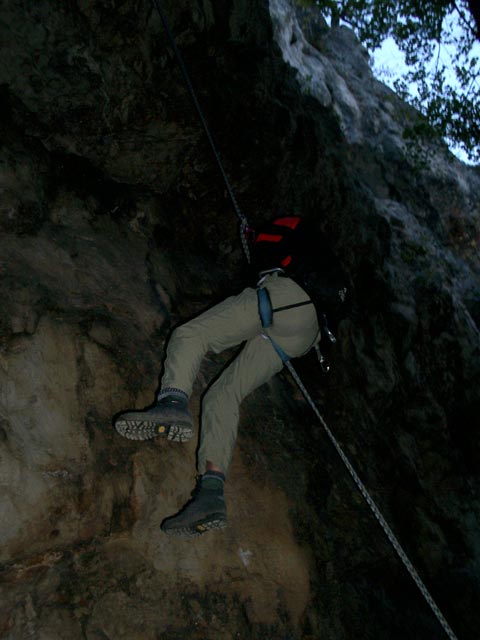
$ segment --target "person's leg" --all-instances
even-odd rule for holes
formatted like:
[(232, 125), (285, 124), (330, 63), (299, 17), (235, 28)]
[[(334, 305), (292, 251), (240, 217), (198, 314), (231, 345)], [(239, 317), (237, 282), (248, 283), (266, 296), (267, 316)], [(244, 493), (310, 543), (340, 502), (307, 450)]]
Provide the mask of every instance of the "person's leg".
[(268, 340), (260, 334), (248, 342), (238, 356), (210, 388), (204, 398), (202, 409), (202, 428), (200, 436), (200, 446), (198, 454), (198, 470), (202, 475), (207, 469), (207, 464), (211, 468), (219, 469), (226, 475), (228, 471), (237, 435), (240, 404), (246, 396), (261, 385), (269, 380), (282, 369), (283, 364)]
[(176, 515), (165, 520), (162, 524), (162, 530), (167, 534), (181, 536), (190, 536), (226, 526), (226, 508), (223, 493), (225, 477), (228, 470), (236, 438), (240, 404), (243, 398), (282, 369), (283, 364), (267, 339), (257, 336), (247, 343), (239, 355), (208, 391), (203, 401), (201, 441), (198, 466), (199, 472), (203, 474), (194, 493), (194, 498)]
[[(204, 473), (208, 468), (227, 473), (236, 439), (240, 404), (247, 395), (282, 369), (283, 364), (268, 338), (262, 333), (268, 333), (292, 357), (297, 357), (309, 351), (319, 337), (319, 326), (314, 305), (306, 305), (275, 313), (272, 327), (266, 330), (262, 329), (253, 339), (249, 340), (242, 351), (211, 387), (204, 398), (202, 410), (202, 426), (200, 446), (198, 456), (198, 473)], [(308, 299), (308, 295), (290, 278), (272, 277), (266, 281), (274, 308), (294, 304)]]
[(115, 421), (115, 427), (120, 434), (129, 439), (143, 440), (159, 436), (175, 441), (181, 442), (189, 439), (193, 434), (193, 419), (188, 407), (188, 401), (202, 358), (208, 350), (218, 353), (258, 334), (261, 329), (255, 289), (247, 288), (237, 296), (232, 296), (188, 322), (174, 330), (168, 344), (167, 353), (160, 391), (155, 406), (147, 410), (122, 413)]
[[(240, 404), (243, 398), (282, 369), (283, 363), (261, 329), (258, 335), (249, 341), (239, 355), (210, 389), (204, 399), (202, 411), (202, 425), (198, 465), (199, 472), (203, 473), (193, 499), (177, 514), (162, 522), (162, 530), (169, 535), (190, 536), (226, 526), (226, 509), (223, 493), (225, 477), (228, 470), (236, 438)], [(268, 333), (293, 357), (302, 355), (310, 349), (319, 337), (318, 324), (315, 309), (311, 304), (278, 313)], [(274, 307), (298, 303), (308, 298), (304, 291), (288, 278), (273, 278), (267, 281)]]
[(169, 341), (162, 379), (161, 388), (181, 388), (189, 397), (203, 357), (207, 351), (219, 353), (259, 334), (261, 330), (256, 291), (251, 288), (247, 288), (237, 296), (232, 296), (174, 330)]

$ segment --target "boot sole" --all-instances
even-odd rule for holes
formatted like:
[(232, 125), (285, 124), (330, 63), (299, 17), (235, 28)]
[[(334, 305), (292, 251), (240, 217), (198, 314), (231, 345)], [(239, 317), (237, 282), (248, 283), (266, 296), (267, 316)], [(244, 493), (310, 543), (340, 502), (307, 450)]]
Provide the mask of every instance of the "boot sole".
[(192, 537), (201, 535), (209, 531), (222, 529), (227, 526), (227, 520), (225, 514), (214, 514), (187, 526), (167, 528), (161, 527), (162, 530), (165, 534), (178, 537)]
[(189, 440), (193, 435), (193, 428), (189, 425), (175, 424), (165, 425), (145, 420), (124, 420), (120, 419), (115, 423), (115, 427), (118, 433), (124, 437), (131, 440), (139, 440), (137, 441), (152, 439), (158, 437), (164, 437), (168, 440), (175, 442), (184, 442)]

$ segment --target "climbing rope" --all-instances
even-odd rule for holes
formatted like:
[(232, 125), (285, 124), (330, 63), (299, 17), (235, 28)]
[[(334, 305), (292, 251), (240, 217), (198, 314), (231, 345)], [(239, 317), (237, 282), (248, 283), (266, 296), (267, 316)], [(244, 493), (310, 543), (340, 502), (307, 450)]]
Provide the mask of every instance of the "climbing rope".
[(290, 361), (286, 361), (285, 364), (309, 404), (319, 420), (342, 461), (346, 467), (358, 488), (390, 542), (427, 602), (450, 640), (458, 640), (439, 608), (433, 599), (419, 575), (374, 501), (351, 464), (343, 450), (324, 420), (316, 405), (301, 380)]
[[(322, 425), (329, 438), (360, 492), (398, 555), (450, 640), (458, 640), (411, 562), (377, 506), (348, 459), (346, 455), (327, 425), (310, 395), (303, 384), (290, 361), (283, 361)], [(240, 223), (240, 230), (242, 245), (247, 260), (250, 264), (250, 254), (247, 239), (249, 227), (247, 218), (241, 211), (232, 187), (229, 181), (218, 151), (198, 100), (180, 52), (161, 4), (160, 0), (152, 0), (158, 11), (165, 30), (170, 42), (197, 113), (203, 127), (233, 206)]]
[(242, 246), (248, 263), (250, 263), (250, 253), (247, 240), (247, 235), (249, 228), (248, 221), (246, 217), (240, 209), (236, 197), (225, 170), (218, 151), (198, 100), (185, 65), (181, 54), (178, 48), (173, 34), (171, 30), (160, 0), (153, 0), (158, 12), (182, 73), (186, 85), (208, 140), (228, 193), (236, 214), (240, 223), (240, 231)]

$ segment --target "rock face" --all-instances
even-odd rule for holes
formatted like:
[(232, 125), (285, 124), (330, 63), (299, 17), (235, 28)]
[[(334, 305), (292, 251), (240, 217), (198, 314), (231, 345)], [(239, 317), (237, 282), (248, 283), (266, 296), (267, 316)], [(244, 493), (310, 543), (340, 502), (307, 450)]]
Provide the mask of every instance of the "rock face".
[[(159, 522), (183, 505), (195, 480), (195, 444), (124, 442), (112, 429), (113, 414), (152, 402), (170, 328), (241, 285), (242, 257), (234, 216), (157, 13), (151, 4), (135, 1), (17, 2), (3, 5), (1, 15), (0, 313), (0, 563), (0, 638), (151, 640), (155, 639), (440, 638), (444, 633), (378, 527), (293, 382), (283, 373), (243, 402), (239, 440), (227, 486), (229, 529), (190, 541), (171, 540), (160, 533)], [(418, 139), (412, 147), (403, 135), (418, 116), (372, 77), (366, 54), (346, 27), (329, 29), (320, 16), (287, 0), (181, 1), (164, 5), (242, 208), (253, 225), (279, 211), (300, 211), (329, 238), (350, 279), (352, 311), (339, 325), (332, 375), (323, 378), (310, 355), (297, 365), (333, 430), (460, 639), (475, 639), (480, 623), (479, 445), (480, 381), (480, 179), (478, 168), (465, 167), (436, 142)], [(195, 388), (191, 406), (198, 416), (203, 390), (233, 354), (206, 357)]]

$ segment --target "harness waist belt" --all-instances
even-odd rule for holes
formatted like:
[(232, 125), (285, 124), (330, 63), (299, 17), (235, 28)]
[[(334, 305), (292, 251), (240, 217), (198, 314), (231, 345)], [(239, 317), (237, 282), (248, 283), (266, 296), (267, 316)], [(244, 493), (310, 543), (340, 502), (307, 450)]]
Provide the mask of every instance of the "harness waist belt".
[(272, 313), (290, 309), (310, 304), (314, 304), (312, 300), (309, 300), (305, 301), (280, 307), (272, 309)]

